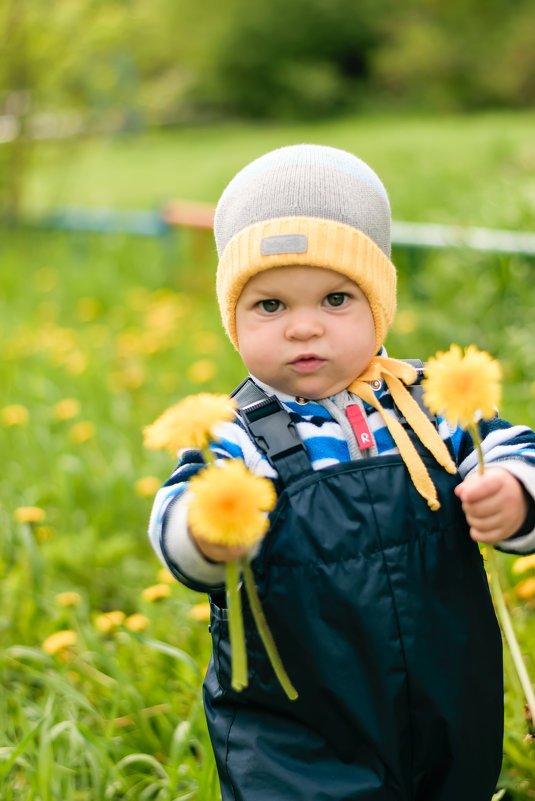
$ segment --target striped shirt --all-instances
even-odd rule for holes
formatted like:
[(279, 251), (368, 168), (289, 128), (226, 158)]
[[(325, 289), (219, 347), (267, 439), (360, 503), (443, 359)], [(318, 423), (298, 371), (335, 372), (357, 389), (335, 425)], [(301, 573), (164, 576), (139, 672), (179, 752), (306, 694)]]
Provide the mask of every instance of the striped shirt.
[[(277, 391), (255, 379), (256, 383), (269, 395), (276, 395), (289, 414), (305, 447), (313, 469), (317, 470), (357, 459), (396, 454), (398, 450), (379, 412), (356, 396), (344, 390), (331, 398), (317, 401), (297, 402), (294, 397)], [(187, 516), (184, 508), (179, 515), (175, 508), (191, 477), (202, 468), (203, 462), (200, 452), (190, 450), (180, 453), (178, 467), (156, 496), (149, 526), (149, 536), (158, 555), (178, 578), (194, 588), (203, 578), (190, 575), (191, 566), (185, 567), (176, 561), (190, 558), (182, 553), (187, 530)], [(519, 479), (530, 496), (535, 499), (535, 434), (528, 426), (514, 425), (497, 417), (479, 423), (485, 464), (505, 468)], [(220, 424), (214, 431), (215, 439), (211, 447), (217, 457), (223, 459), (242, 459), (253, 473), (272, 479), (278, 478), (276, 472), (252, 440), (238, 415), (235, 420)], [(437, 422), (438, 432), (448, 447), (462, 479), (478, 468), (478, 458), (470, 434), (438, 417)], [(348, 405), (359, 405), (373, 440), (372, 447), (361, 451), (346, 413)], [(528, 527), (524, 527), (515, 537), (500, 543), (500, 549), (516, 553), (525, 553), (535, 549), (535, 530), (531, 530), (531, 518)], [(383, 384), (375, 392), (383, 408), (400, 419), (387, 386)], [(199, 570), (205, 578), (208, 571), (199, 563)], [(172, 509), (173, 524), (169, 523)]]

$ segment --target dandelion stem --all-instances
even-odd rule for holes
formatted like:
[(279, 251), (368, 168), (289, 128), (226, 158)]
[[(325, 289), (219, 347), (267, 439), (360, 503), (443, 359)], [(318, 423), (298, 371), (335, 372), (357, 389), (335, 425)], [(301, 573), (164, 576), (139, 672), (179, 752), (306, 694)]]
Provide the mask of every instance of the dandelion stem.
[(231, 658), (232, 672), (231, 685), (234, 690), (240, 691), (247, 686), (247, 659), (240, 592), (238, 587), (239, 579), (238, 561), (227, 561), (226, 566), (226, 583), (228, 610), (229, 634), (231, 649)]
[(478, 459), (479, 473), (483, 474), (485, 469), (485, 465), (482, 451), (481, 440), (477, 423), (473, 422), (475, 423), (470, 424), (469, 429), (472, 439), (478, 455)]
[(206, 446), (201, 449), (202, 454), (204, 458), (206, 465), (214, 464), (216, 460), (215, 461), (215, 456), (213, 452), (207, 444)]
[(298, 693), (293, 686), (286, 672), (276, 645), (263, 612), (255, 584), (253, 572), (247, 559), (243, 558), (241, 562), (242, 571), (244, 576), (245, 585), (250, 607), (260, 636), (269, 658), (275, 673), (283, 689), (290, 700), (294, 700), (298, 697)]
[[(496, 554), (493, 547), (489, 546), (487, 550), (487, 567), (490, 578), (491, 588), (497, 614), (503, 634), (510, 651), (517, 674), (525, 696), (531, 720), (535, 722), (535, 697), (529, 675), (527, 671), (504, 597), (500, 582)], [(479, 472), (483, 475), (485, 467), (479, 432), (477, 424), (473, 423), (470, 427), (470, 432), (478, 454)]]
[(492, 592), (496, 606), (497, 614), (517, 672), (526, 700), (528, 709), (531, 717), (531, 721), (535, 721), (535, 696), (528, 672), (526, 668), (505, 601), (499, 578), (496, 554), (493, 548), (489, 547), (487, 551), (487, 564), (490, 576)]

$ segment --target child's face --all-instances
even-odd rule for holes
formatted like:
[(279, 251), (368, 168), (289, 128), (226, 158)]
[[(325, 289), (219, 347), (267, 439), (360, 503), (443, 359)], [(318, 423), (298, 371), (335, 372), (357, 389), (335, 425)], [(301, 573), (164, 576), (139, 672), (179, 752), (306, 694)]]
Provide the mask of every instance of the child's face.
[(332, 270), (305, 266), (274, 267), (256, 275), (248, 281), (237, 303), (236, 320), (239, 351), (245, 365), (254, 376), (276, 389), (291, 395), (311, 399), (326, 398), (346, 388), (366, 367), (376, 352), (374, 322), (368, 301), (358, 286), (348, 278)]

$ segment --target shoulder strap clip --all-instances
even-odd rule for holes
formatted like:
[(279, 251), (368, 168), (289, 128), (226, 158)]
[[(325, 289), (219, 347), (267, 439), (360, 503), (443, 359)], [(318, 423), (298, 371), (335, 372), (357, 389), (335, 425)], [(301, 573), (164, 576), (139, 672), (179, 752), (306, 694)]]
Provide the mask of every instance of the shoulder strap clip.
[(248, 377), (231, 395), (236, 399), (241, 416), (249, 433), (256, 444), (271, 465), (277, 472), (284, 483), (312, 469), (306, 449), (289, 415), (276, 396), (269, 396)]
[(274, 396), (247, 405), (240, 410), (248, 428), (258, 446), (266, 456), (269, 462), (276, 468), (276, 461), (299, 451), (305, 451), (304, 446), (296, 431), (294, 424), (278, 399)]

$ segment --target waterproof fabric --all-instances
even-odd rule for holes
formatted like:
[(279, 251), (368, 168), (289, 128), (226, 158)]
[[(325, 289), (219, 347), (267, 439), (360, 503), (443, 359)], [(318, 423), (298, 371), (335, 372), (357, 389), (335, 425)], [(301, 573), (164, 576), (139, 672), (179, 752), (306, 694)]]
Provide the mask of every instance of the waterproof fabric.
[(272, 518), (272, 526), (253, 565), (263, 608), (299, 698), (291, 703), (278, 685), (244, 601), (249, 662), (249, 688), (237, 694), (230, 687), (230, 655), (226, 609), (221, 598), (211, 597), (213, 652), (204, 687), (205, 710), (220, 777), (223, 801), (464, 801), (490, 801), (500, 769), (503, 731), (503, 701), (501, 640), (478, 547), (470, 540), (464, 516), (453, 491), (458, 480), (422, 454), (439, 494), (442, 510), (433, 513), (415, 490), (400, 456), (376, 457), (299, 475), (282, 492)]

